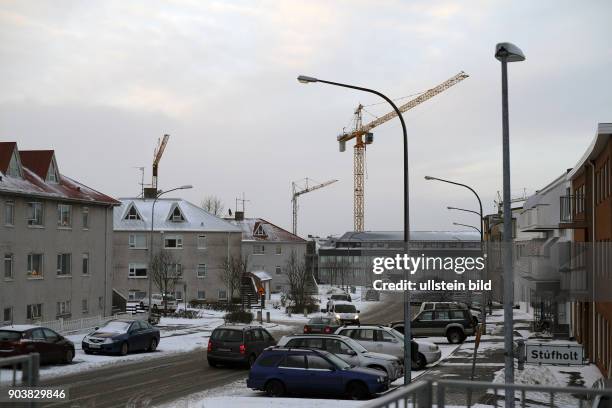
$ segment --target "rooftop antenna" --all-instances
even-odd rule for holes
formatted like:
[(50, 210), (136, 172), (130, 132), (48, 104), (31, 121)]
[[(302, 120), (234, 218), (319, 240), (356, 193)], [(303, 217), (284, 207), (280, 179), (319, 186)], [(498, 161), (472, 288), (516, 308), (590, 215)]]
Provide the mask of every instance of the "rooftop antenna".
[(139, 169), (141, 173), (141, 182), (139, 183), (141, 187), (141, 191), (140, 196), (141, 198), (144, 197), (144, 185), (145, 187), (144, 180), (144, 173), (145, 167), (139, 166), (141, 167), (134, 167), (132, 168)]
[(237, 212), (238, 210), (238, 202), (241, 202), (242, 204), (242, 209), (243, 215), (245, 212), (245, 202), (250, 202), (250, 200), (248, 200), (245, 198), (245, 194), (243, 191), (242, 196), (242, 198), (238, 197), (237, 196), (236, 201), (235, 208)]

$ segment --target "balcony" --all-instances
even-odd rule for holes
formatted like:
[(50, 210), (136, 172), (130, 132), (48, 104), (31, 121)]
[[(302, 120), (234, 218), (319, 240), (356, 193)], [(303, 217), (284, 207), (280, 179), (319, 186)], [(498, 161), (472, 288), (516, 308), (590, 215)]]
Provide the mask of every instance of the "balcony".
[(559, 228), (583, 228), (586, 226), (585, 221), (585, 199), (584, 195), (569, 195), (560, 197), (560, 221)]

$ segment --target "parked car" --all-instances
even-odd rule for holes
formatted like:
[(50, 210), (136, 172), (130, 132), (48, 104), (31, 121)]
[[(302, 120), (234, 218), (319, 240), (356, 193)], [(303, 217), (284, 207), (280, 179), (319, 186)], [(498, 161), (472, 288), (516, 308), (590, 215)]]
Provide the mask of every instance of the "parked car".
[(207, 359), (208, 363), (211, 367), (215, 367), (219, 364), (226, 363), (235, 363), (252, 366), (257, 358), (263, 350), (270, 346), (276, 345), (276, 341), (272, 335), (265, 329), (257, 326), (233, 325), (223, 325), (214, 329), (209, 340), (207, 350)]
[[(456, 344), (462, 343), (467, 337), (473, 335), (475, 331), (474, 319), (470, 311), (466, 308), (462, 309), (436, 310), (426, 310), (421, 312), (414, 317), (411, 323), (411, 334), (416, 337), (419, 336), (445, 336), (449, 343)], [(391, 323), (391, 327), (403, 333), (404, 325), (402, 321)]]
[(328, 298), (331, 300), (335, 302), (338, 301), (351, 302), (352, 300), (350, 294), (346, 293), (341, 293), (343, 294), (333, 294)]
[(379, 301), (380, 299), (380, 291), (373, 289), (368, 289), (366, 292), (365, 296), (365, 300), (368, 301)]
[(351, 303), (347, 302), (333, 302), (326, 311), (328, 315), (334, 317), (344, 324), (359, 324), (359, 315), (360, 311), (356, 309), (355, 305)]
[(476, 326), (482, 319), (482, 315), (480, 311), (480, 304), (474, 301), (470, 307), (466, 303), (458, 302), (432, 302), (428, 301), (422, 303), (420, 307), (420, 311), (431, 310), (440, 310), (463, 309), (468, 309), (471, 313), (474, 326)]
[(57, 363), (71, 363), (75, 354), (75, 348), (72, 342), (56, 332), (48, 328), (44, 327), (29, 325), (11, 325), (9, 326), (0, 327), (0, 358), (13, 356), (26, 355), (32, 353), (40, 353), (40, 364)]
[[(397, 357), (403, 362), (404, 356), (404, 346), (403, 348), (404, 336), (399, 332), (389, 327), (369, 325), (371, 326), (346, 326), (337, 330), (335, 333), (347, 336), (355, 340), (369, 351), (393, 355)], [(424, 369), (427, 364), (435, 362), (441, 358), (441, 352), (439, 348), (436, 344), (419, 340), (420, 341), (411, 340), (411, 352), (412, 366), (416, 369)]]
[(248, 387), (255, 390), (263, 390), (271, 397), (278, 397), (289, 394), (341, 396), (345, 395), (352, 399), (364, 399), (374, 394), (386, 391), (390, 385), (387, 375), (378, 370), (359, 367), (352, 367), (341, 358), (331, 353), (321, 350), (291, 349), (280, 347), (274, 347), (264, 351), (251, 368), (247, 382)]
[(290, 335), (282, 337), (279, 341), (278, 345), (290, 348), (300, 348), (324, 350), (334, 354), (340, 357), (352, 366), (371, 368), (384, 371), (392, 382), (403, 375), (403, 370), (398, 358), (387, 354), (376, 353), (370, 352), (357, 342), (350, 338), (345, 336), (332, 334), (324, 334), (322, 335)]
[[(160, 311), (165, 310), (170, 312), (174, 312), (177, 308), (177, 301), (174, 296), (169, 294), (165, 295), (159, 294), (151, 294), (151, 300), (152, 308), (160, 310)], [(148, 305), (149, 301), (148, 297), (144, 297), (140, 302), (142, 308), (148, 308), (149, 304)], [(166, 309), (163, 308), (166, 304)]]
[(312, 318), (304, 325), (303, 331), (305, 334), (318, 333), (323, 333), (330, 334), (335, 332), (342, 324), (336, 317), (332, 316), (321, 316)]
[(148, 322), (141, 320), (129, 320), (111, 320), (102, 327), (94, 329), (95, 331), (85, 336), (82, 341), (82, 349), (86, 354), (99, 353), (109, 353), (125, 355), (130, 352), (142, 350), (152, 352), (156, 350), (160, 340), (160, 331), (152, 326)]

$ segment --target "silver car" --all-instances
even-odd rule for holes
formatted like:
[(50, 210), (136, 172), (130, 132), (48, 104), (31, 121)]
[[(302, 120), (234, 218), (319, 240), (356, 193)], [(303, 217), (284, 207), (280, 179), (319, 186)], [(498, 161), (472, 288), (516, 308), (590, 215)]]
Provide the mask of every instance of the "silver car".
[[(391, 328), (383, 326), (367, 325), (354, 326), (341, 326), (336, 332), (336, 334), (347, 336), (356, 341), (369, 351), (383, 353), (395, 356), (403, 360), (404, 356), (404, 348), (403, 344), (404, 338), (403, 334)], [(424, 369), (426, 365), (435, 362), (441, 358), (441, 351), (436, 344), (419, 340), (412, 340), (418, 347), (418, 351), (412, 358), (412, 367), (416, 369)]]
[(378, 369), (387, 373), (390, 381), (393, 381), (403, 375), (403, 370), (398, 358), (391, 355), (370, 352), (354, 340), (345, 336), (329, 334), (330, 335), (296, 335), (283, 336), (278, 343), (278, 346), (282, 346), (290, 348), (298, 348), (319, 349), (327, 351), (337, 355), (348, 363), (354, 366)]

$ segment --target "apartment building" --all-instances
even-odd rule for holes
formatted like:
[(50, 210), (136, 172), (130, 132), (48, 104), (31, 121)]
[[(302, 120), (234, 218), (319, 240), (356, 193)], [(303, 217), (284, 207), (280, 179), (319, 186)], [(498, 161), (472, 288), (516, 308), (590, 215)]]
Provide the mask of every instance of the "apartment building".
[(271, 278), (270, 283), (271, 292), (282, 292), (288, 290), (288, 280), (285, 271), (290, 256), (293, 252), (300, 262), (306, 262), (307, 247), (308, 242), (300, 237), (262, 218), (244, 218), (244, 212), (236, 211), (233, 218), (226, 220), (242, 230), (242, 255), (247, 261), (247, 270), (252, 273), (263, 272)]
[(527, 198), (517, 217), (517, 232), (514, 244), (515, 268), (515, 301), (527, 312), (533, 312), (536, 321), (543, 320), (548, 322), (553, 333), (560, 337), (567, 337), (569, 333), (569, 300), (561, 283), (561, 278), (569, 260), (569, 249), (572, 236), (570, 230), (558, 228), (561, 220), (560, 198), (566, 195), (570, 188), (565, 172), (553, 181)]
[[(115, 208), (113, 219), (113, 249), (114, 257), (112, 279), (112, 286), (116, 306), (122, 308), (127, 301), (138, 301), (148, 297), (149, 278), (151, 280), (150, 259), (162, 250), (168, 252), (173, 260), (172, 267), (180, 278), (174, 285), (174, 294), (179, 302), (195, 300), (204, 301), (227, 301), (231, 295), (221, 277), (224, 272), (224, 263), (231, 258), (241, 258), (241, 230), (232, 224), (209, 213), (194, 204), (180, 198), (164, 198), (156, 200), (151, 198), (121, 198), (119, 206)], [(161, 292), (153, 280), (153, 294)]]
[(111, 314), (112, 216), (113, 207), (119, 204), (116, 200), (62, 174), (53, 150), (20, 151), (16, 142), (0, 142), (0, 255), (2, 259), (2, 277), (0, 281), (0, 322), (26, 323), (106, 315)]
[(591, 361), (595, 362), (605, 376), (610, 375), (612, 367), (612, 253), (610, 246), (612, 238), (612, 170), (611, 166), (612, 148), (612, 123), (600, 123), (593, 141), (577, 164), (566, 176), (571, 186), (569, 193), (560, 199), (560, 214), (561, 220), (559, 227), (571, 230), (573, 237), (569, 267), (565, 277), (572, 298), (571, 311), (571, 330), (576, 339), (583, 344)]

